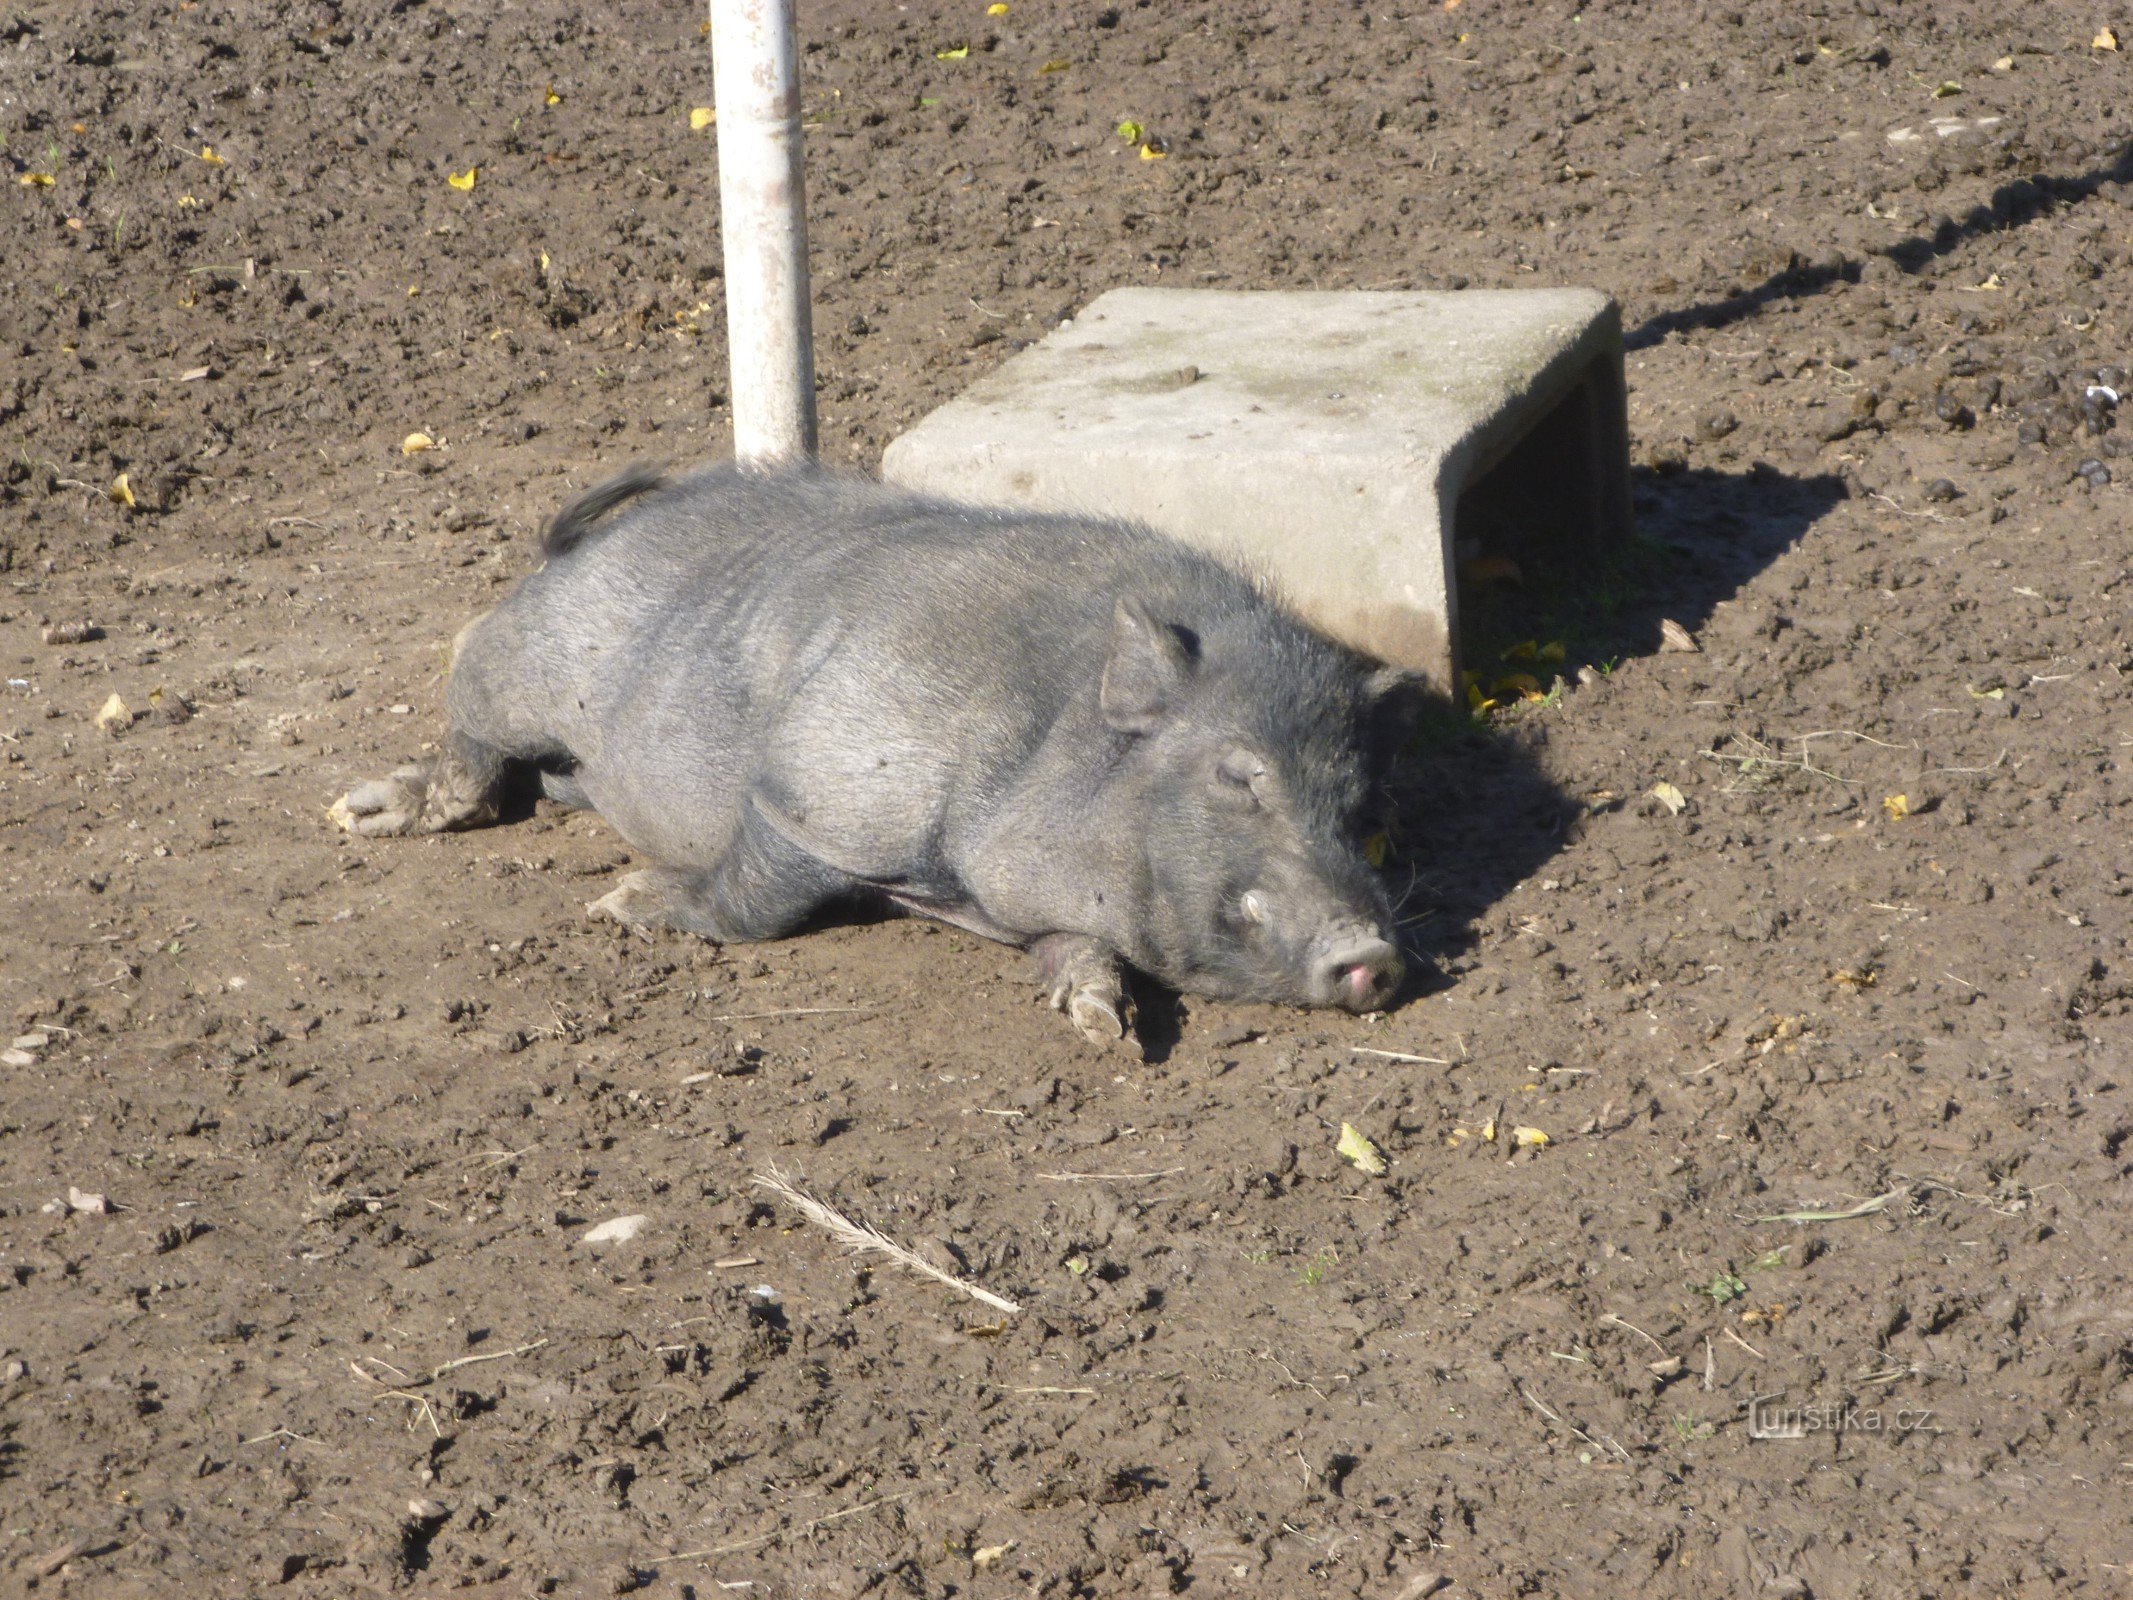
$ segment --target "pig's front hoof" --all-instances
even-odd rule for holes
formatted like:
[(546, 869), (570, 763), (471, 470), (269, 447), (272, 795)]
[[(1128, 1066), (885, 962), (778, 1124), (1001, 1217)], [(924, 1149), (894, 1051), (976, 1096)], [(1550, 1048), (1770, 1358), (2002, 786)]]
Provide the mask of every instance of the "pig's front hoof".
[(388, 777), (359, 784), (336, 801), (328, 810), (329, 817), (343, 830), (362, 837), (379, 837), (404, 835), (422, 830), (424, 805), (430, 789), (426, 773), (419, 766), (399, 769)]
[(1098, 941), (1074, 935), (1053, 935), (1037, 942), (1031, 949), (1047, 981), (1047, 997), (1053, 1009), (1063, 1012), (1085, 1039), (1099, 1049), (1111, 1048), (1130, 1036), (1133, 1009), (1118, 955)]
[(591, 917), (608, 917), (634, 930), (642, 931), (666, 922), (669, 908), (666, 898), (658, 889), (654, 872), (638, 871), (627, 875), (607, 894), (585, 905), (586, 914)]
[(1127, 1037), (1132, 1008), (1130, 1002), (1113, 986), (1092, 985), (1076, 989), (1067, 999), (1064, 1008), (1067, 1017), (1088, 1042), (1100, 1049), (1111, 1048)]

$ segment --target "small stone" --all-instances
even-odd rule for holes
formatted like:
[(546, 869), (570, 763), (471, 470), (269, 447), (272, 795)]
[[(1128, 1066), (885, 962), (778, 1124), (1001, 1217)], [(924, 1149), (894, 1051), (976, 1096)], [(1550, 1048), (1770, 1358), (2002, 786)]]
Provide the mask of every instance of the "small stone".
[(43, 1050), (50, 1043), (50, 1036), (41, 1030), (17, 1036), (11, 1041), (12, 1047), (15, 1051), (35, 1052)]
[(2109, 468), (2098, 459), (2090, 458), (2081, 462), (2076, 469), (2077, 476), (2087, 481), (2093, 487), (2100, 488), (2112, 483), (2112, 475)]
[(83, 619), (51, 624), (42, 630), (42, 640), (47, 645), (70, 645), (93, 641), (104, 637), (104, 629)]
[(12, 1359), (0, 1366), (0, 1381), (9, 1382), (16, 1382), (27, 1376), (28, 1368), (21, 1359)]
[(649, 1218), (642, 1214), (632, 1214), (615, 1218), (594, 1227), (583, 1236), (581, 1243), (588, 1245), (626, 1242), (635, 1238), (648, 1223)]
[(1960, 492), (1952, 480), (1945, 478), (1938, 478), (1929, 483), (1923, 491), (1924, 497), (1927, 501), (1937, 503), (1948, 503), (1958, 498)]
[(429, 1525), (441, 1522), (449, 1515), (449, 1508), (434, 1499), (416, 1498), (407, 1502), (407, 1513), (417, 1524)]
[(1699, 653), (1701, 648), (1687, 628), (1674, 619), (1661, 619), (1661, 652), (1686, 653)]
[(71, 1186), (67, 1192), (67, 1204), (73, 1211), (91, 1215), (107, 1215), (111, 1209), (106, 1196), (101, 1193), (90, 1193)]
[(1707, 442), (1721, 439), (1733, 433), (1740, 425), (1738, 417), (1730, 410), (1722, 409), (1699, 420), (1696, 426), (1697, 437)]
[(15, 1048), (0, 1050), (0, 1064), (12, 1067), (25, 1067), (36, 1064), (37, 1058), (29, 1052)]

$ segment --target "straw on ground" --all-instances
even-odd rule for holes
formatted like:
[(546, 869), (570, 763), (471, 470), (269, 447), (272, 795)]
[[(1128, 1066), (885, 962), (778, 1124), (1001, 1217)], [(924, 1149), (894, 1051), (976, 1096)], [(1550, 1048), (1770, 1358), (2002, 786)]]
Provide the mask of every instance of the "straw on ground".
[(877, 1255), (1011, 1315), (1020, 1311), (1020, 1305), (943, 1270), (878, 1231), (850, 1219), (798, 1187), (787, 1175), (773, 1165), (753, 1180), (754, 1186), (768, 1191), (797, 1210), (805, 1219), (828, 1232), (846, 1249), (855, 1254)]

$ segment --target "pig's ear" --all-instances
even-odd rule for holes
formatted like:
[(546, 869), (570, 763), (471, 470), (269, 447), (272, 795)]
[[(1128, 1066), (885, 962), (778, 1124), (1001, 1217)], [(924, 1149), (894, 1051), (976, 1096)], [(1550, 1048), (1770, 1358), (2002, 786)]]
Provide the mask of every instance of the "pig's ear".
[(1365, 675), (1363, 680), (1367, 731), (1373, 745), (1391, 752), (1404, 744), (1417, 723), (1427, 691), (1426, 679), (1417, 672), (1394, 666), (1383, 666)]
[(1177, 629), (1157, 618), (1137, 599), (1120, 599), (1114, 609), (1109, 654), (1101, 678), (1100, 705), (1107, 722), (1118, 731), (1143, 735), (1157, 726), (1191, 672), (1191, 655), (1186, 641)]

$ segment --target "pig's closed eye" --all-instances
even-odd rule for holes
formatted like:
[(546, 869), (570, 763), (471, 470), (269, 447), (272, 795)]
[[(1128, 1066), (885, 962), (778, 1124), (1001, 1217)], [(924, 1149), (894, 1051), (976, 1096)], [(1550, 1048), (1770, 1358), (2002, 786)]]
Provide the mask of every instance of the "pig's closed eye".
[(1220, 783), (1237, 798), (1256, 804), (1258, 800), (1257, 789), (1265, 774), (1264, 764), (1250, 752), (1239, 749), (1231, 751), (1218, 764), (1217, 773)]

